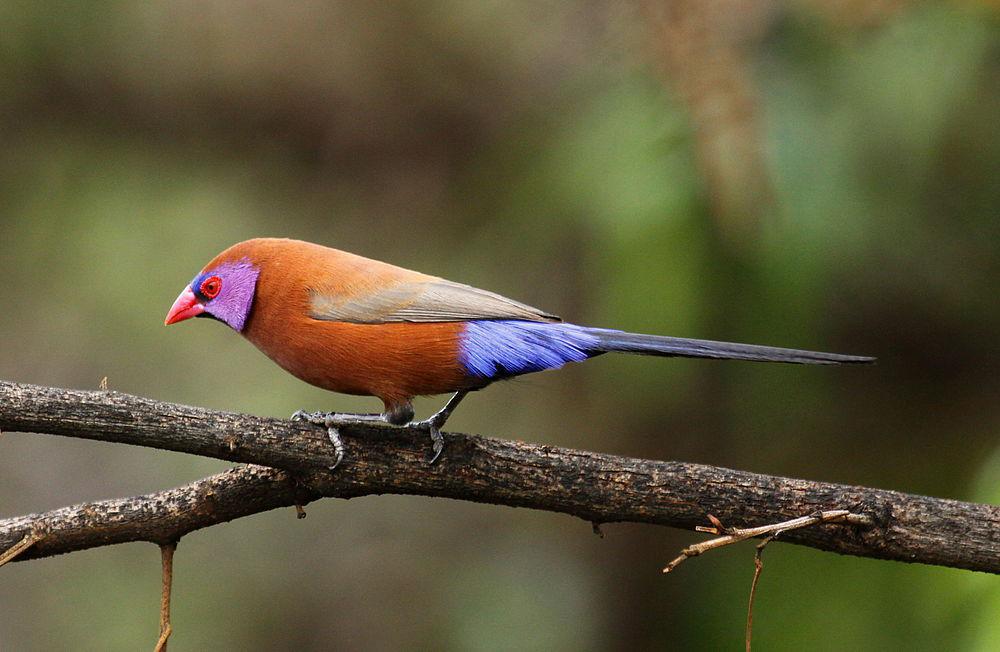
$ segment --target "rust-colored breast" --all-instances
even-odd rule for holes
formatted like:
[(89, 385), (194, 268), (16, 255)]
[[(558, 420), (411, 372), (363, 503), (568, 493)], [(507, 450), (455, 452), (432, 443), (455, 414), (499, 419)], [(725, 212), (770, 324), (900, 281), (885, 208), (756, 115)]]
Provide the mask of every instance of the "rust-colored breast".
[(354, 324), (320, 321), (305, 317), (283, 315), (279, 312), (274, 327), (266, 323), (271, 320), (253, 317), (245, 335), (266, 354), (290, 373), (314, 385), (342, 393), (379, 396), (388, 406), (402, 403), (414, 396), (445, 393), (468, 387), (469, 381), (458, 360), (458, 338), (462, 323), (393, 324)]

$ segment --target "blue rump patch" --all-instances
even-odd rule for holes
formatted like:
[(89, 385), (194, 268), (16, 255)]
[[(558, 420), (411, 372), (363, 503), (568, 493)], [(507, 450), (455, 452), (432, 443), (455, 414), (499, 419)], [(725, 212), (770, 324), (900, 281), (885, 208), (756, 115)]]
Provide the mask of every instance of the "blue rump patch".
[(583, 361), (597, 352), (593, 348), (598, 342), (598, 338), (588, 332), (586, 328), (570, 324), (511, 320), (468, 321), (460, 337), (460, 361), (468, 373), (473, 376), (496, 379), (561, 367), (566, 363)]

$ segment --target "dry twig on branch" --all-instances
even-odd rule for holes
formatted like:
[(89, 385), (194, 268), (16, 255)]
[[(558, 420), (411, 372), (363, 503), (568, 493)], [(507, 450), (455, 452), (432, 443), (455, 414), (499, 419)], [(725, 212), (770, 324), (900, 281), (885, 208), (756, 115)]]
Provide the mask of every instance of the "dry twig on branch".
[(728, 524), (745, 525), (779, 522), (830, 509), (846, 509), (866, 520), (860, 524), (826, 523), (783, 533), (781, 540), (839, 553), (1000, 573), (1000, 507), (906, 494), (892, 491), (763, 475), (697, 464), (644, 460), (453, 433), (446, 434), (446, 450), (436, 465), (425, 464), (426, 433), (413, 429), (366, 425), (342, 429), (348, 456), (333, 474), (325, 470), (334, 456), (324, 431), (305, 424), (160, 402), (114, 392), (69, 390), (0, 382), (0, 430), (45, 433), (152, 447), (259, 465), (235, 469), (179, 488), (133, 498), (111, 500), (0, 520), (0, 552), (11, 548), (31, 532), (46, 533), (15, 558), (24, 560), (128, 541), (173, 542), (192, 530), (283, 506), (303, 505), (322, 496), (343, 498), (386, 493), (434, 496), (562, 512), (596, 524), (631, 520), (694, 530), (711, 514)]
[(162, 577), (160, 621), (159, 637), (153, 652), (166, 652), (168, 640), (172, 632), (172, 627), (170, 623), (170, 607), (173, 571), (173, 556), (176, 549), (176, 543), (167, 543), (160, 546), (161, 555)]
[(711, 550), (731, 545), (753, 538), (763, 537), (763, 541), (757, 544), (754, 559), (754, 575), (751, 583), (745, 634), (745, 648), (747, 652), (751, 650), (753, 619), (753, 607), (759, 580), (763, 569), (762, 554), (768, 543), (787, 532), (829, 522), (846, 522), (858, 525), (870, 525), (870, 519), (866, 516), (852, 513), (847, 510), (828, 510), (777, 523), (749, 528), (726, 528), (715, 515), (708, 514), (711, 526), (697, 526), (696, 530), (717, 535), (715, 538), (688, 546), (663, 569), (663, 573), (671, 572), (682, 562), (692, 557), (699, 556)]

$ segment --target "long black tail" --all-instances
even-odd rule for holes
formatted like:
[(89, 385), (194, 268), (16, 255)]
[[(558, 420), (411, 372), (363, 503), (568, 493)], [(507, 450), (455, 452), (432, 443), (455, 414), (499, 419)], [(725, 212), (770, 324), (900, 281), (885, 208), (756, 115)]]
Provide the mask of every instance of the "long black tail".
[(726, 359), (803, 364), (867, 364), (875, 362), (876, 358), (870, 357), (819, 352), (754, 345), (632, 333), (587, 327), (586, 332), (598, 338), (598, 343), (592, 350), (600, 352), (619, 352), (659, 356)]

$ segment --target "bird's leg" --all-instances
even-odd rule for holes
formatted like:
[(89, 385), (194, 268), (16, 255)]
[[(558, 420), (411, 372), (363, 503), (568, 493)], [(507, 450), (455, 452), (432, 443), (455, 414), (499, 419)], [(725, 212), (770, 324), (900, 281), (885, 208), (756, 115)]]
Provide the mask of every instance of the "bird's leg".
[(328, 468), (333, 471), (343, 460), (345, 449), (338, 427), (346, 424), (357, 423), (386, 423), (386, 417), (382, 414), (360, 414), (315, 412), (311, 413), (300, 410), (291, 415), (291, 421), (303, 421), (326, 428), (329, 439), (334, 448), (335, 463)]
[(303, 410), (299, 410), (291, 415), (291, 420), (296, 421), (306, 421), (315, 425), (325, 426), (327, 421), (335, 421), (340, 425), (345, 425), (359, 423), (385, 423), (387, 420), (384, 414), (380, 413), (349, 413), (327, 412), (307, 412)]
[(411, 423), (411, 426), (427, 430), (431, 436), (433, 452), (428, 461), (429, 464), (433, 464), (438, 458), (443, 450), (444, 440), (440, 430), (455, 409), (470, 391), (468, 390), (463, 390), (455, 393), (449, 400), (443, 408), (425, 420)]

